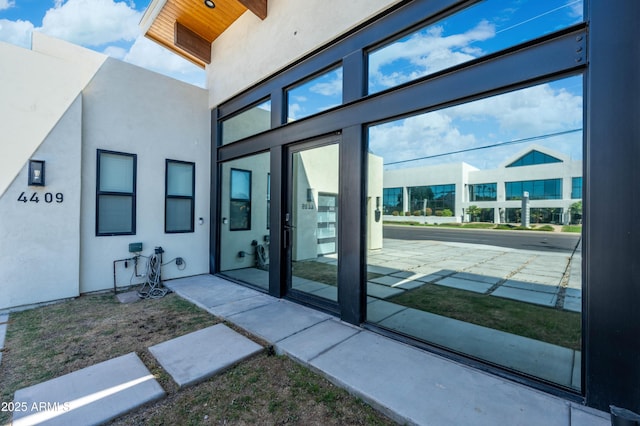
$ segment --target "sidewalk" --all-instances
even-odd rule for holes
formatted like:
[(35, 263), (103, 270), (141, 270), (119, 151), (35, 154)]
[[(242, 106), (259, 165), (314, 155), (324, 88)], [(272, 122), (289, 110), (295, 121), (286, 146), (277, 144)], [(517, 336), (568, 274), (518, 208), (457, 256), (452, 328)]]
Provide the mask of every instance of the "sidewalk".
[(356, 327), (343, 323), (331, 316), (284, 300), (275, 298), (211, 275), (204, 275), (170, 281), (164, 283), (179, 295), (212, 313), (271, 343), (278, 353), (287, 355), (327, 377), (331, 381), (353, 393), (400, 423), (427, 425), (487, 425), (506, 424), (531, 425), (604, 426), (610, 424), (608, 413), (599, 412), (471, 368)]
[[(611, 424), (609, 415), (500, 378), (342, 322), (329, 315), (282, 299), (278, 299), (212, 275), (202, 275), (165, 282), (165, 285), (182, 297), (273, 345), (277, 353), (286, 355), (317, 372), (365, 401), (399, 423), (422, 425), (494, 425), (498, 424), (560, 426), (605, 426)], [(132, 353), (15, 392), (14, 402), (33, 406), (36, 401), (49, 401), (47, 408), (38, 406), (29, 412), (16, 413), (13, 424), (88, 424), (102, 424), (146, 403), (163, 397), (165, 393), (136, 355)], [(187, 386), (217, 373), (263, 349), (223, 324), (219, 324), (154, 346), (148, 349), (180, 386)], [(0, 348), (4, 337), (4, 329), (0, 327)], [(0, 323), (9, 320), (5, 314)]]

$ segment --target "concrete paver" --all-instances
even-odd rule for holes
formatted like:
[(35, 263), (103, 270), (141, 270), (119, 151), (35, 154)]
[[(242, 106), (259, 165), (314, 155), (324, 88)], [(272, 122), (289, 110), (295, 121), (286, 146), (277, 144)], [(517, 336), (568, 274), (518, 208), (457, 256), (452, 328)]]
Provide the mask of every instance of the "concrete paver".
[[(333, 381), (379, 409), (390, 417), (402, 423), (432, 425), (470, 424), (477, 425), (514, 424), (524, 425), (601, 426), (606, 413), (586, 411), (562, 399), (457, 363), (354, 326), (344, 324), (330, 316), (300, 305), (274, 298), (274, 302), (229, 316), (228, 320), (275, 345), (277, 351), (288, 355), (320, 372)], [(391, 318), (396, 317), (417, 327), (415, 315), (435, 315), (410, 309), (374, 298), (368, 298), (369, 315), (376, 311)], [(510, 334), (488, 329), (484, 340), (479, 346), (501, 346), (499, 334), (504, 335), (504, 344), (522, 352), (522, 360), (538, 359), (536, 346), (522, 338), (514, 343)], [(471, 324), (442, 317), (443, 323), (421, 328), (436, 331), (458, 342), (468, 340), (460, 338), (463, 328)], [(555, 361), (549, 345), (542, 356), (541, 371), (552, 368)], [(578, 370), (563, 372), (572, 380), (579, 379), (579, 354), (569, 350), (568, 356), (573, 358)], [(226, 292), (226, 286), (211, 286), (204, 275), (203, 288), (210, 292)], [(168, 286), (181, 295), (181, 279), (167, 282)], [(483, 340), (483, 333), (474, 328), (466, 337)], [(573, 363), (562, 361), (564, 367)], [(383, 321), (385, 327), (391, 324)]]
[[(507, 424), (530, 425), (566, 425), (569, 417), (567, 405), (560, 400), (467, 368), (455, 363), (387, 339), (369, 332), (363, 332), (355, 335), (318, 356), (310, 362), (311, 366), (324, 372), (333, 381), (341, 385), (401, 423), (433, 425), (486, 425)], [(402, 360), (402, 362), (390, 362), (390, 360)]]
[(260, 345), (241, 335), (223, 324), (218, 324), (153, 346), (148, 349), (180, 387), (191, 385), (206, 379), (226, 369), (259, 352), (263, 349)]
[(161, 398), (166, 394), (136, 354), (130, 353), (39, 384), (15, 391), (14, 402), (27, 409), (14, 412), (13, 425), (18, 426), (38, 424), (57, 425), (88, 425), (105, 423), (146, 403)]
[(491, 296), (501, 297), (519, 301), (522, 301), (543, 306), (554, 307), (557, 299), (557, 295), (550, 293), (529, 290), (505, 286), (502, 286), (491, 293)]
[(434, 283), (434, 284), (465, 290), (474, 292), (479, 293), (484, 293), (490, 289), (494, 284), (474, 280), (457, 278), (456, 276), (442, 278)]
[[(405, 292), (403, 289), (380, 284), (378, 284), (371, 282), (367, 282), (367, 295), (381, 299), (385, 299), (401, 294)], [(398, 281), (401, 283), (402, 279)]]
[(324, 352), (357, 333), (362, 331), (358, 328), (354, 327), (333, 319), (330, 319), (316, 324), (298, 333), (292, 335), (282, 340), (276, 344), (276, 351), (280, 354), (285, 354), (302, 362), (307, 363)]
[(312, 309), (300, 311), (298, 304), (279, 299), (276, 302), (230, 316), (228, 319), (235, 324), (256, 335), (270, 342), (277, 342), (297, 332), (301, 331), (327, 319), (331, 318), (331, 316)]

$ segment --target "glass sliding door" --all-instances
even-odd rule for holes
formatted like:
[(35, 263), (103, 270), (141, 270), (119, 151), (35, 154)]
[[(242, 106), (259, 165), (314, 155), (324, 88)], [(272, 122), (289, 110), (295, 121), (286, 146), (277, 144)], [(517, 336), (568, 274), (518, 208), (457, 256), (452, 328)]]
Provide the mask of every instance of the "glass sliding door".
[(299, 297), (324, 304), (336, 305), (338, 295), (338, 282), (337, 278), (338, 262), (338, 221), (339, 199), (338, 189), (339, 179), (338, 165), (339, 161), (338, 140), (334, 137), (308, 143), (298, 144), (288, 150), (289, 187), (287, 211), (284, 216), (284, 224), (285, 234), (284, 245), (288, 274), (288, 292), (290, 296)]

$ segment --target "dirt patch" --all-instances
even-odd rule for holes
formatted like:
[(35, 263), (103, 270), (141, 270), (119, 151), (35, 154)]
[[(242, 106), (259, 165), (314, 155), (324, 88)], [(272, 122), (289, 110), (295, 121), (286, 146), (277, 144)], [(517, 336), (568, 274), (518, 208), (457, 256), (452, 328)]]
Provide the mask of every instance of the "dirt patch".
[[(192, 387), (180, 389), (146, 349), (151, 346), (220, 322), (220, 320), (174, 294), (162, 298), (122, 304), (111, 294), (80, 297), (71, 301), (11, 314), (0, 371), (0, 402), (11, 402), (15, 391), (131, 352), (136, 352), (168, 394), (165, 398), (116, 420), (112, 424), (132, 425), (145, 424), (277, 424), (282, 423), (312, 425), (365, 424), (395, 424), (364, 403), (316, 374), (285, 357), (274, 356), (268, 348), (262, 353), (211, 379)], [(265, 347), (265, 343), (228, 323), (226, 324)], [(0, 412), (0, 425), (11, 421), (11, 413)]]

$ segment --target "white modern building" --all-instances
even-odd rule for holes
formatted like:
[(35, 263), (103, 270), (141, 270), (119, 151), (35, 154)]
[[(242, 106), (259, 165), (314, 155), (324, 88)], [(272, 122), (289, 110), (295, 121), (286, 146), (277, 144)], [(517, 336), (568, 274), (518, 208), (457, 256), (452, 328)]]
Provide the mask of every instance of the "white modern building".
[[(144, 35), (206, 69), (208, 89), (199, 89), (35, 33), (31, 51), (0, 43), (0, 309), (30, 305), (141, 282), (136, 253), (147, 255), (163, 247), (164, 279), (210, 273), (328, 312), (345, 322), (358, 325), (504, 378), (605, 411), (611, 404), (640, 412), (640, 367), (637, 344), (640, 327), (638, 261), (637, 193), (640, 122), (637, 27), (640, 5), (637, 1), (405, 0), (216, 0), (212, 1), (152, 0), (140, 24)], [(497, 362), (484, 356), (485, 350), (509, 339), (473, 344), (467, 353), (456, 348), (457, 335), (431, 339), (422, 324), (409, 321), (394, 329), (373, 306), (397, 307), (442, 321), (472, 322), (434, 313), (409, 296), (428, 292), (422, 301), (461, 300), (467, 293), (444, 292), (426, 277), (460, 273), (504, 283), (507, 278), (479, 268), (460, 271), (433, 266), (448, 254), (419, 239), (395, 241), (395, 269), (381, 269), (371, 260), (385, 257), (384, 216), (419, 211), (444, 220), (472, 220), (468, 208), (478, 206), (483, 221), (517, 222), (517, 209), (524, 191), (545, 222), (567, 223), (567, 209), (576, 201), (584, 202), (580, 265), (573, 265), (581, 278), (575, 289), (557, 284), (555, 298), (537, 317), (557, 316), (549, 330), (575, 324), (570, 337), (553, 343), (538, 337), (491, 329), (489, 335), (513, 334), (570, 355), (559, 361), (573, 373), (561, 383), (528, 366), (516, 368), (507, 355)], [(372, 295), (372, 279), (382, 283), (402, 278), (410, 301), (393, 295)], [(448, 161), (442, 153), (486, 154), (485, 160), (463, 156)], [(322, 294), (309, 285), (309, 269), (322, 284)], [(430, 166), (407, 167), (419, 158), (431, 158)], [(574, 297), (573, 311), (562, 308), (561, 298)], [(537, 271), (529, 269), (522, 276), (526, 286)], [(411, 249), (419, 245), (425, 255), (417, 256)], [(490, 265), (500, 270), (500, 258)], [(514, 141), (536, 142), (510, 146)]]
[[(577, 219), (570, 216), (571, 205), (582, 200), (582, 161), (572, 159), (563, 154), (541, 146), (529, 145), (495, 169), (482, 170), (465, 163), (459, 163), (388, 170), (384, 171), (384, 208), (385, 220), (394, 221), (406, 220), (406, 215), (416, 216), (419, 221), (435, 223), (450, 220), (458, 222), (479, 221), (498, 223), (521, 223), (521, 201), (524, 193), (528, 194), (531, 210), (537, 223), (569, 224)], [(468, 212), (471, 206), (475, 207), (473, 216)], [(447, 209), (449, 214), (442, 214)]]
[[(183, 266), (164, 267), (163, 274), (168, 278), (208, 272), (210, 173), (210, 115), (207, 108), (207, 91), (35, 32), (30, 50), (0, 42), (0, 90), (3, 94), (0, 112), (2, 132), (0, 166), (0, 309), (8, 308), (73, 297), (80, 294), (143, 282), (144, 258), (137, 264), (116, 260), (133, 258), (136, 253), (129, 251), (129, 243), (142, 243), (141, 254), (148, 255), (157, 247), (163, 247), (165, 262), (180, 256), (184, 259)], [(41, 181), (32, 180), (33, 167), (42, 167)]]

